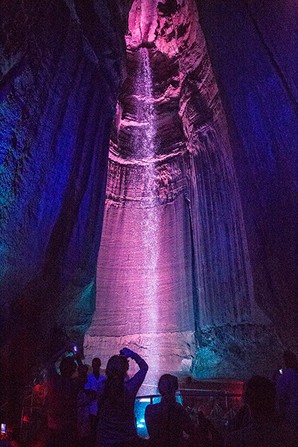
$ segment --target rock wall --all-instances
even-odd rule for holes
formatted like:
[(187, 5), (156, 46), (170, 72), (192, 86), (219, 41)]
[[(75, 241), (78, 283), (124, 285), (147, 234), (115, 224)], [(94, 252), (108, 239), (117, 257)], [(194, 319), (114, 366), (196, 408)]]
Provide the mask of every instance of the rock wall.
[(94, 307), (95, 268), (101, 232), (106, 179), (108, 146), (111, 125), (114, 115), (119, 86), (124, 72), (125, 43), (124, 38), (130, 1), (60, 1), (42, 0), (38, 2), (1, 1), (1, 90), (0, 127), (1, 149), (0, 155), (1, 169), (0, 209), (1, 217), (0, 237), (1, 249), (1, 354), (2, 378), (8, 377), (9, 386), (19, 399), (19, 384), (28, 383), (35, 367), (49, 356), (63, 340), (61, 333), (56, 327), (70, 328), (70, 335), (79, 336), (88, 326)]
[[(142, 353), (152, 367), (154, 376), (166, 371), (191, 371), (197, 377), (246, 377), (248, 365), (252, 365), (256, 357), (265, 359), (259, 366), (259, 373), (274, 369), (281, 347), (269, 317), (264, 313), (255, 300), (253, 279), (241, 201), (224, 111), (200, 26), (195, 2), (174, 1), (166, 3), (135, 1), (130, 12), (127, 40), (127, 78), (122, 87), (111, 141), (105, 219), (97, 269), (97, 298), (96, 309), (91, 326), (85, 338), (85, 352), (88, 358), (100, 354), (104, 362), (125, 343)], [(154, 227), (149, 234), (143, 224)], [(241, 350), (245, 352), (242, 356), (242, 361), (236, 357)], [(147, 378), (149, 385), (155, 380), (152, 376)], [(146, 52), (148, 61), (144, 63), (143, 56)], [(255, 349), (250, 349), (248, 344), (254, 344)]]
[(255, 1), (208, 2), (204, 1), (198, 3), (202, 28), (208, 44), (208, 49), (219, 85), (220, 92), (228, 120), (232, 144), (235, 168), (238, 179), (252, 270), (256, 301), (273, 323), (285, 345), (297, 351), (297, 262), (296, 257), (297, 223), (297, 87), (295, 82), (298, 72), (296, 53), (297, 43), (297, 8), (293, 3), (271, 2), (267, 0)]
[[(178, 325), (180, 332), (174, 332), (166, 352), (177, 342), (186, 349), (174, 352), (174, 358), (188, 368), (195, 349), (199, 347), (193, 366), (193, 374), (199, 376), (238, 375), (244, 368), (250, 373), (268, 369), (267, 359), (277, 357), (281, 348), (275, 330), (286, 346), (294, 347), (297, 339), (297, 312), (295, 262), (297, 159), (297, 69), (294, 4), (267, 0), (223, 2), (219, 0), (198, 2), (201, 23), (217, 82), (216, 84), (199, 27), (192, 31), (189, 17), (197, 17), (194, 2), (167, 0), (152, 9), (149, 2), (133, 1), (130, 23), (134, 32), (128, 35), (127, 71), (135, 74), (138, 66), (133, 56), (142, 41), (148, 50), (153, 74), (153, 89), (159, 139), (155, 141), (153, 188), (150, 182), (141, 187), (141, 177), (147, 179), (147, 166), (152, 164), (131, 152), (131, 139), (134, 134), (137, 99), (128, 75), (119, 98), (116, 123), (112, 126), (120, 84), (125, 77), (125, 34), (131, 1), (100, 0), (29, 1), (1, 0), (1, 83), (0, 130), (0, 230), (1, 378), (10, 388), (1, 387), (11, 398), (19, 399), (19, 387), (30, 380), (35, 368), (62, 344), (65, 329), (70, 337), (80, 337), (89, 327), (95, 306), (95, 273), (102, 226), (110, 135), (110, 179), (108, 183), (107, 210), (117, 234), (119, 249), (126, 244), (121, 232), (130, 233), (127, 210), (138, 197), (146, 206), (135, 207), (136, 220), (149, 210), (157, 209), (161, 228), (173, 227), (173, 233), (158, 231), (161, 249), (157, 259), (164, 279), (170, 273), (171, 280), (162, 284), (171, 298), (164, 324)], [(104, 258), (99, 257), (97, 279), (99, 308), (107, 309), (105, 302), (109, 273), (103, 271)], [(104, 229), (102, 249), (111, 258), (118, 253), (109, 249)], [(92, 326), (106, 327), (102, 317), (96, 313)], [(227, 116), (232, 144), (230, 149), (221, 99)], [(130, 265), (135, 267), (140, 260), (136, 248)], [(136, 12), (142, 4), (142, 21)], [(96, 343), (90, 350), (90, 355), (98, 349)], [(179, 10), (187, 12), (182, 20)], [(157, 324), (156, 314), (150, 324)], [(109, 335), (106, 329), (99, 335)]]

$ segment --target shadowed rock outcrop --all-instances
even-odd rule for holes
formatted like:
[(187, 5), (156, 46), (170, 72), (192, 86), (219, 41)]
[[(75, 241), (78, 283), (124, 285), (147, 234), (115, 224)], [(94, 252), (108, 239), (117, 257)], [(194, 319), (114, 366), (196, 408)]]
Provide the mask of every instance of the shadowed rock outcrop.
[(101, 232), (106, 179), (108, 144), (119, 88), (125, 67), (125, 45), (124, 38), (130, 1), (58, 1), (43, 0), (36, 2), (1, 1), (1, 107), (0, 111), (1, 165), (1, 217), (1, 327), (3, 376), (8, 375), (10, 384), (14, 387), (15, 381), (28, 382), (34, 366), (39, 363), (57, 346), (52, 328), (57, 325), (73, 328), (70, 333), (80, 334), (88, 326), (94, 307), (95, 267)]
[(253, 277), (255, 299), (273, 323), (284, 344), (298, 351), (297, 336), (298, 303), (297, 298), (297, 217), (298, 213), (297, 200), (298, 128), (297, 123), (298, 101), (296, 80), (298, 75), (297, 52), (297, 13), (295, 5), (275, 3), (265, 0), (249, 2), (245, 0), (228, 2), (215, 1), (211, 3), (204, 0), (198, 4), (202, 26), (228, 120), (234, 157), (234, 162), (241, 198)]

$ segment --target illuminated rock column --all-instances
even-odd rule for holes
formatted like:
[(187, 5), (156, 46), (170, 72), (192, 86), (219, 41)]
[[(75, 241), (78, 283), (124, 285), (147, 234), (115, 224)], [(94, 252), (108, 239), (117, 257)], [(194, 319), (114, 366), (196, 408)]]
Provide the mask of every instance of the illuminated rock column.
[[(117, 127), (112, 134), (110, 150), (110, 162), (104, 228), (98, 263), (97, 280), (97, 308), (91, 327), (85, 339), (86, 353), (106, 358), (125, 344), (140, 351), (148, 360), (153, 371), (159, 372), (190, 369), (195, 347), (196, 357), (191, 370), (195, 376), (241, 376), (246, 365), (227, 353), (241, 351), (241, 345), (249, 352), (248, 345), (262, 333), (268, 342), (268, 320), (256, 304), (241, 203), (224, 112), (199, 22), (195, 1), (158, 3), (145, 2), (146, 8), (137, 0), (133, 5), (130, 16), (130, 31), (127, 37), (128, 74), (119, 99)], [(258, 357), (264, 356), (264, 349), (257, 346)], [(199, 345), (195, 346), (194, 332)]]
[(124, 345), (136, 350), (147, 359), (151, 367), (148, 381), (156, 383), (156, 375), (166, 371), (189, 370), (194, 352), (194, 319), (192, 297), (192, 250), (189, 215), (184, 195), (183, 158), (179, 150), (176, 157), (170, 156), (168, 160), (164, 158), (160, 161), (156, 155), (157, 137), (156, 118), (148, 50), (138, 49), (139, 67), (133, 93), (137, 97), (136, 120), (129, 124), (135, 128), (131, 132), (130, 140), (135, 160), (133, 164), (111, 154), (110, 158), (104, 226), (98, 261), (97, 276), (97, 306), (92, 325), (85, 339), (85, 349), (88, 355), (100, 355), (104, 363), (112, 353), (117, 353)]

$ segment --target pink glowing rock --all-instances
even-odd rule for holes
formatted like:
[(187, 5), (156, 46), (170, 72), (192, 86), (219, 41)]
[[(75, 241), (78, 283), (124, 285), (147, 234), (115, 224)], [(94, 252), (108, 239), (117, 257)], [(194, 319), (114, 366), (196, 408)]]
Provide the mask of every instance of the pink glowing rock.
[(140, 352), (151, 366), (151, 373), (145, 385), (153, 387), (159, 374), (168, 371), (190, 371), (196, 349), (195, 332), (211, 326), (221, 326), (231, 323), (267, 323), (266, 319), (254, 301), (251, 273), (241, 206), (227, 133), (226, 121), (198, 19), (196, 6), (193, 1), (177, 2), (178, 7), (168, 15), (159, 10), (155, 2), (137, 2), (133, 6), (129, 20), (130, 28), (127, 39), (128, 51), (128, 75), (120, 95), (116, 125), (111, 139), (105, 217), (97, 268), (97, 296), (96, 311), (90, 328), (85, 337), (85, 350), (88, 359), (99, 354), (105, 362), (125, 344)]

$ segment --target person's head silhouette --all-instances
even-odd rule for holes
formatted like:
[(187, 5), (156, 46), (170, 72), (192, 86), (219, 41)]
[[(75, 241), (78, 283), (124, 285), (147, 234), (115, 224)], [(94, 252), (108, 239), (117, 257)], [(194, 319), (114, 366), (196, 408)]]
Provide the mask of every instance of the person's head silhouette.
[(73, 375), (76, 370), (77, 366), (75, 361), (73, 357), (65, 357), (61, 362), (59, 367), (61, 375), (62, 376), (66, 378), (70, 378)]

